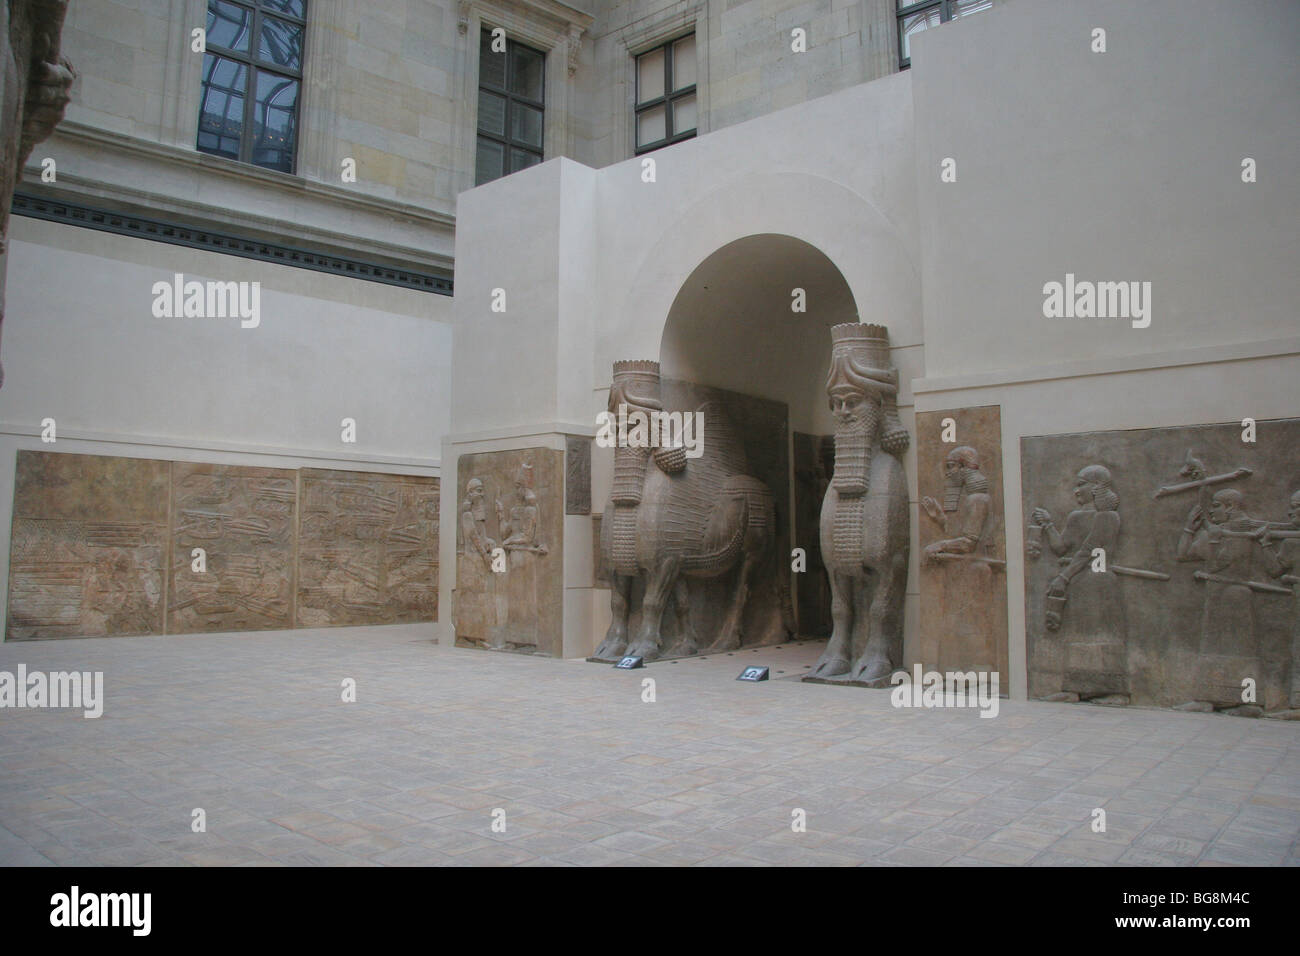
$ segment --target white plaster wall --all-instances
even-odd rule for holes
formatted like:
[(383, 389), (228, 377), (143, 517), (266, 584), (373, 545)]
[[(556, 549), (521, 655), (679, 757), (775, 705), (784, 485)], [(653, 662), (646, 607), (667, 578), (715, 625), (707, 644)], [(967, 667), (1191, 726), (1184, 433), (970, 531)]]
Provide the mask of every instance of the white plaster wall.
[[(922, 228), (927, 372), (931, 377), (1029, 367), (1083, 358), (1120, 358), (1186, 347), (1268, 339), (1295, 333), (1300, 292), (1300, 187), (1300, 4), (1287, 0), (1093, 0), (1060, 4), (1051, 0), (1011, 0), (998, 8), (916, 38), (911, 74), (916, 118), (916, 169)], [(1088, 280), (1140, 280), (1152, 282), (1153, 315), (1150, 328), (1136, 329), (1123, 320), (1043, 318), (1043, 283), (1063, 280), (1068, 272)], [(1258, 161), (1258, 182), (1246, 185), (1240, 177), (1243, 156)], [(940, 161), (956, 159), (957, 182), (940, 183)], [(1107, 52), (1091, 52), (1092, 29), (1106, 29)]]
[[(53, 416), (61, 430), (168, 439), (179, 444), (264, 446), (268, 450), (407, 459), (424, 464), (435, 463), (450, 409), (450, 298), (380, 284), (19, 217), (13, 217), (2, 352), (7, 377), (0, 393), (0, 422), (22, 427)], [(257, 328), (241, 328), (238, 318), (154, 318), (152, 285), (179, 272), (187, 279), (261, 282), (261, 322)], [(357, 420), (357, 442), (341, 443), (341, 418)]]

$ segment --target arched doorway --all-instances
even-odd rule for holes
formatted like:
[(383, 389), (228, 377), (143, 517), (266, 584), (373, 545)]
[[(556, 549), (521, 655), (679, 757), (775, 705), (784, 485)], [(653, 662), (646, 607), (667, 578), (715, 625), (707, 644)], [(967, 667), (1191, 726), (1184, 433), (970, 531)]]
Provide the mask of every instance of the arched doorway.
[(825, 637), (830, 631), (829, 589), (821, 563), (818, 530), (821, 501), (831, 470), (830, 437), (834, 429), (824, 390), (829, 367), (831, 325), (858, 321), (857, 307), (847, 281), (833, 262), (813, 244), (787, 235), (760, 234), (738, 239), (714, 251), (695, 268), (676, 294), (661, 337), (659, 358), (666, 389), (677, 389), (681, 408), (714, 396), (708, 389), (729, 392), (728, 407), (741, 432), (754, 471), (776, 494), (786, 568), (793, 546), (805, 550), (806, 572), (791, 575), (793, 603), (800, 636)]

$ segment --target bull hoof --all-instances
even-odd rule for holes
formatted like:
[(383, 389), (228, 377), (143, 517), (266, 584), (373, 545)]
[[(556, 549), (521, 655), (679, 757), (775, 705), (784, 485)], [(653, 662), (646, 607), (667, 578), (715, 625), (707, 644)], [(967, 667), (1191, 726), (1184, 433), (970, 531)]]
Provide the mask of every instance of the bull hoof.
[(707, 649), (706, 653), (712, 654), (733, 651), (739, 648), (741, 643), (739, 635), (727, 637), (721, 637), (716, 641)]
[(658, 659), (660, 655), (660, 649), (657, 644), (647, 641), (641, 640), (629, 646), (624, 653), (625, 656), (635, 657), (639, 657), (648, 662)]
[(819, 678), (828, 678), (837, 676), (847, 673), (850, 669), (850, 662), (842, 657), (834, 656), (828, 657), (824, 654), (807, 676)]
[(694, 639), (684, 638), (674, 643), (664, 654), (665, 657), (684, 657), (693, 656), (699, 653), (698, 643)]
[(624, 655), (626, 644), (626, 638), (619, 638), (607, 637), (592, 655), (596, 658), (603, 660), (614, 660), (621, 659)]
[(864, 683), (870, 687), (890, 687), (890, 678), (893, 668), (889, 660), (862, 661), (854, 668), (851, 679), (856, 682)]

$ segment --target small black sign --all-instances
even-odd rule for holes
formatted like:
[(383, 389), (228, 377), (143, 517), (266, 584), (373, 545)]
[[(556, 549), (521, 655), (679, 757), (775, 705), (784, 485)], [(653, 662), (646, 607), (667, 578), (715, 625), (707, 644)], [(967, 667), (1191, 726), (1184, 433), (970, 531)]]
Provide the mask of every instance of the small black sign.
[(735, 680), (752, 682), (761, 681), (765, 681), (769, 679), (769, 668), (765, 666), (750, 666), (745, 668)]
[(620, 659), (613, 667), (623, 669), (636, 669), (644, 666), (642, 657), (627, 656)]

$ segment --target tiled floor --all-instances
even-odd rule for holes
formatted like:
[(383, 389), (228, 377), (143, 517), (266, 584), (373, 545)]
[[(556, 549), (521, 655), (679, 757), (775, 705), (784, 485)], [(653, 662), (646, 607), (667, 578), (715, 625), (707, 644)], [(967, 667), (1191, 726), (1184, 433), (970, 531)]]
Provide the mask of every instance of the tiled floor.
[[(607, 666), (438, 647), (425, 626), (0, 644), (0, 669), (104, 671), (106, 704), (98, 720), (67, 710), (0, 709), (0, 864), (462, 864), (702, 864), (1300, 864), (1300, 722), (1003, 700), (997, 719), (981, 719), (976, 710), (895, 710), (888, 692), (800, 683), (795, 677), (815, 658), (816, 648), (801, 644), (620, 672)], [(777, 679), (754, 685), (733, 680), (745, 663), (769, 663)], [(356, 679), (357, 702), (341, 701), (344, 678)], [(190, 829), (195, 807), (206, 813), (206, 833)], [(642, 680), (654, 678), (656, 701), (642, 702)], [(1106, 832), (1093, 832), (1094, 808), (1105, 809)], [(806, 812), (806, 833), (791, 829), (795, 809)]]

